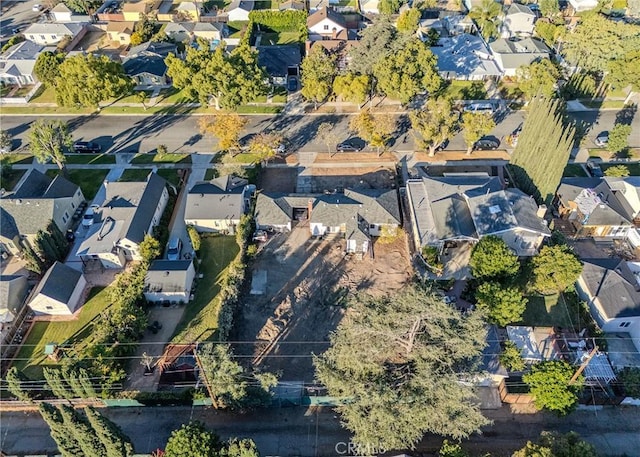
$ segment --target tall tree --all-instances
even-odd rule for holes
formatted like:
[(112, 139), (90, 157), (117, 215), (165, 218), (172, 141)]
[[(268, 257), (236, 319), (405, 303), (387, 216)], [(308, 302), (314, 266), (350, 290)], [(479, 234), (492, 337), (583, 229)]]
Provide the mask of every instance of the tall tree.
[(504, 286), (496, 282), (484, 282), (478, 286), (476, 293), (477, 304), (479, 309), (485, 311), (489, 321), (503, 327), (509, 324), (517, 322), (521, 320), (526, 308), (527, 300), (523, 295), (521, 291), (514, 287)]
[(383, 16), (376, 19), (373, 24), (367, 27), (360, 32), (360, 39), (357, 46), (353, 47), (349, 52), (349, 70), (358, 74), (373, 76), (375, 67), (381, 59), (401, 48), (405, 40), (398, 37), (397, 30), (388, 17)]
[(247, 395), (247, 379), (241, 365), (232, 359), (232, 354), (230, 346), (226, 344), (203, 344), (199, 351), (199, 359), (201, 364), (203, 381), (207, 384), (210, 391), (219, 407), (235, 407), (240, 406)]
[(67, 405), (63, 405), (58, 408), (66, 426), (81, 448), (85, 456), (102, 456), (106, 453), (105, 448), (93, 429), (85, 419), (79, 415), (73, 407)]
[(141, 14), (140, 20), (136, 22), (134, 28), (134, 32), (131, 34), (130, 41), (131, 46), (136, 46), (147, 41), (149, 41), (154, 34), (157, 27), (155, 22), (152, 18), (145, 14)]
[(314, 46), (301, 64), (302, 78), (301, 77), (302, 87), (301, 94), (306, 99), (313, 102), (316, 109), (318, 104), (326, 100), (331, 93), (334, 78), (337, 73), (337, 68), (335, 64), (336, 59), (335, 55), (327, 53), (322, 46)]
[(427, 102), (424, 110), (410, 112), (410, 118), (413, 129), (421, 135), (422, 139), (420, 143), (423, 148), (428, 148), (429, 152), (429, 156), (433, 157), (437, 149), (453, 135), (456, 129), (460, 115), (454, 110), (451, 100), (444, 98), (430, 98)]
[(55, 368), (49, 368), (45, 367), (43, 370), (43, 374), (46, 381), (48, 387), (51, 391), (55, 397), (62, 399), (69, 399), (73, 397), (73, 395), (68, 385), (64, 379), (60, 370)]
[(400, 0), (381, 0), (378, 5), (379, 13), (385, 15), (390, 15), (398, 13), (399, 10), (403, 2)]
[(504, 348), (499, 355), (499, 359), (501, 364), (509, 371), (520, 371), (524, 370), (526, 366), (521, 354), (521, 350), (517, 347), (515, 343), (509, 340), (504, 343)]
[(498, 36), (501, 13), (501, 5), (493, 0), (482, 0), (481, 4), (473, 7), (469, 13), (469, 17), (473, 18), (480, 29), (482, 35), (486, 40)]
[(11, 151), (12, 147), (12, 138), (10, 134), (7, 130), (0, 130), (0, 153), (7, 153)]
[(493, 117), (489, 114), (481, 113), (465, 112), (462, 117), (463, 138), (467, 147), (466, 155), (470, 155), (477, 141), (492, 131), (496, 125)]
[(623, 89), (630, 85), (633, 91), (640, 91), (640, 74), (637, 70), (640, 66), (640, 50), (626, 52), (614, 60), (608, 62), (608, 72), (606, 76), (606, 81), (612, 85), (615, 89)]
[(33, 70), (39, 81), (43, 83), (45, 86), (50, 87), (54, 85), (59, 75), (59, 67), (65, 59), (65, 54), (60, 52), (45, 51), (38, 54)]
[(421, 285), (413, 284), (394, 294), (378, 298), (361, 295), (350, 300), (350, 307), (354, 311), (345, 318), (331, 338), (331, 347), (322, 355), (315, 358), (316, 378), (327, 387), (330, 396), (351, 399), (337, 409), (345, 426), (352, 432), (354, 443), (376, 449), (398, 449), (411, 448), (428, 432), (460, 439), (474, 432), (487, 422), (476, 405), (468, 401), (471, 396), (470, 388), (457, 381), (461, 373), (468, 374), (472, 367), (470, 361), (479, 356), (484, 344), (486, 332), (479, 313), (464, 317)]
[(557, 42), (563, 38), (566, 34), (567, 30), (564, 23), (560, 24), (555, 24), (557, 23), (542, 20), (538, 20), (535, 24), (535, 33), (539, 38), (543, 40), (548, 47), (553, 48), (555, 47)]
[[(535, 97), (529, 105), (528, 114), (511, 159), (509, 168), (519, 188), (529, 195), (533, 195), (537, 200), (550, 202), (561, 179), (564, 168), (569, 158), (575, 134), (575, 127), (566, 125), (564, 117), (564, 108), (560, 100), (552, 100), (541, 97)], [(539, 132), (546, 132), (542, 136)]]
[(576, 282), (582, 271), (582, 264), (575, 253), (567, 245), (559, 244), (552, 246), (545, 246), (541, 249), (539, 254), (532, 259), (533, 267), (533, 288), (537, 291), (544, 294), (549, 294), (561, 292), (571, 286)]
[(540, 0), (539, 6), (541, 14), (545, 17), (549, 18), (553, 18), (560, 14), (560, 9), (558, 0)]
[(202, 134), (209, 134), (218, 140), (218, 148), (223, 151), (236, 150), (240, 150), (240, 144), (239, 140), (241, 132), (248, 123), (248, 119), (233, 113), (221, 114), (213, 116), (206, 116), (198, 118), (198, 123), (199, 129)]
[(335, 135), (334, 130), (334, 125), (329, 122), (322, 122), (318, 127), (316, 134), (316, 138), (320, 141), (327, 146), (328, 152), (331, 152), (331, 146), (336, 143)]
[(78, 54), (64, 60), (58, 68), (59, 75), (55, 80), (56, 101), (59, 105), (67, 107), (88, 107), (97, 108), (101, 102), (130, 93), (133, 87), (132, 79), (126, 75), (120, 62), (116, 62), (103, 55), (98, 56), (91, 54)]
[(502, 239), (496, 236), (483, 236), (473, 249), (470, 258), (469, 263), (473, 277), (480, 280), (499, 279), (504, 279), (512, 277), (518, 272), (520, 266), (517, 256), (513, 253)]
[(399, 99), (402, 103), (408, 103), (415, 95), (426, 92), (433, 93), (437, 92), (442, 84), (442, 80), (438, 73), (436, 65), (437, 60), (434, 54), (418, 38), (412, 38), (405, 43), (404, 47), (392, 54), (387, 55), (381, 58), (374, 67), (374, 74), (377, 80), (379, 89), (388, 96), (395, 99)]
[(256, 444), (250, 439), (240, 439), (234, 438), (225, 443), (225, 449), (223, 449), (221, 457), (259, 457), (259, 453)]
[(523, 376), (523, 380), (529, 387), (534, 400), (535, 405), (539, 408), (548, 410), (562, 416), (567, 414), (574, 410), (577, 405), (578, 399), (578, 394), (582, 387), (584, 380), (584, 376), (580, 375), (573, 384), (569, 383), (576, 369), (566, 362), (559, 360), (551, 360), (549, 361), (543, 361), (532, 366), (531, 371)]
[(208, 431), (201, 422), (193, 421), (188, 424), (183, 424), (180, 429), (172, 431), (171, 435), (165, 447), (165, 457), (218, 457), (222, 444), (218, 436), (214, 432)]
[(140, 244), (139, 248), (139, 252), (144, 262), (148, 264), (159, 257), (162, 252), (162, 248), (158, 240), (152, 236), (146, 233), (143, 240)]
[(58, 450), (63, 457), (85, 457), (84, 453), (73, 433), (71, 433), (62, 416), (58, 408), (50, 404), (44, 402), (39, 405), (39, 410), (44, 420), (51, 430), (51, 436), (56, 443)]
[(336, 96), (340, 96), (343, 100), (361, 104), (366, 100), (370, 92), (371, 80), (368, 75), (357, 75), (348, 71), (346, 74), (336, 76), (333, 83), (333, 90)]
[(352, 117), (349, 124), (349, 128), (356, 133), (371, 146), (376, 148), (378, 151), (386, 145), (391, 135), (395, 131), (396, 123), (395, 118), (389, 114), (373, 114), (369, 109), (361, 111), (357, 116)]
[(609, 132), (609, 136), (607, 144), (607, 150), (613, 154), (617, 154), (627, 149), (629, 145), (628, 138), (632, 131), (632, 126), (619, 123), (615, 124), (611, 131)]
[(413, 7), (406, 10), (401, 13), (398, 19), (396, 24), (398, 31), (404, 33), (413, 34), (417, 31), (419, 23), (421, 16), (421, 11), (417, 8)]
[(531, 98), (537, 95), (542, 95), (546, 97), (553, 97), (556, 92), (557, 81), (560, 79), (561, 74), (559, 68), (549, 59), (542, 59), (527, 65), (523, 65), (516, 70), (516, 74), (520, 90), (524, 93), (527, 98)]
[(41, 163), (45, 163), (50, 159), (64, 172), (66, 158), (64, 154), (65, 149), (72, 146), (73, 140), (69, 132), (67, 124), (62, 121), (43, 118), (37, 120), (32, 123), (29, 133), (29, 141), (30, 149), (36, 158)]
[(267, 162), (271, 159), (276, 156), (278, 146), (283, 143), (283, 138), (281, 134), (273, 132), (262, 132), (255, 135), (249, 142), (249, 151), (252, 153), (257, 155), (262, 162)]
[(64, 3), (66, 6), (75, 12), (81, 14), (89, 15), (93, 14), (102, 3), (100, 0), (65, 0)]
[(105, 452), (104, 457), (129, 457), (133, 455), (133, 447), (129, 439), (117, 425), (102, 415), (92, 407), (88, 407), (84, 409), (88, 421), (96, 436), (105, 448)]
[(28, 380), (21, 371), (20, 371), (13, 365), (8, 371), (6, 375), (7, 388), (11, 394), (15, 396), (18, 400), (25, 401), (29, 401), (32, 397), (32, 392), (27, 388), (26, 384)]

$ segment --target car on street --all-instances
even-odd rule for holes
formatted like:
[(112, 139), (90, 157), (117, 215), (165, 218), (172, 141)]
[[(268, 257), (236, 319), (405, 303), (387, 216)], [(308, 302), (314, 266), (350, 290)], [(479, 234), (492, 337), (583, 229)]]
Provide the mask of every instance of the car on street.
[(338, 152), (358, 152), (363, 150), (365, 145), (364, 141), (354, 138), (346, 140), (340, 143), (335, 147)]
[(69, 242), (73, 242), (75, 239), (75, 234), (73, 230), (72, 229), (68, 229), (65, 236), (67, 241)]
[(600, 166), (596, 163), (592, 161), (588, 161), (586, 165), (589, 172), (593, 177), (600, 178), (604, 176), (604, 174)]
[(481, 113), (494, 114), (495, 108), (493, 104), (489, 102), (479, 102), (475, 103), (472, 103), (464, 107), (465, 112)]
[(297, 91), (298, 87), (298, 81), (296, 77), (294, 76), (290, 77), (289, 78), (287, 84), (288, 91), (293, 92)]
[(494, 150), (498, 148), (501, 142), (496, 138), (492, 137), (483, 137), (475, 143), (474, 148), (480, 150)]
[(101, 152), (101, 146), (94, 142), (76, 141), (73, 145), (74, 152), (79, 153), (97, 153)]
[(252, 239), (253, 241), (266, 242), (268, 238), (267, 232), (263, 230), (257, 230), (253, 235)]
[(608, 145), (609, 137), (609, 133), (608, 131), (604, 131), (597, 135), (597, 136), (594, 141), (595, 144), (599, 147), (605, 147)]
[(95, 216), (95, 209), (91, 206), (86, 212), (83, 217), (82, 220), (82, 226), (86, 228), (88, 228), (92, 226), (94, 222)]
[(182, 246), (182, 242), (180, 238), (175, 237), (170, 240), (167, 246), (167, 260), (180, 260)]
[(285, 143), (280, 143), (275, 150), (276, 153), (279, 154), (285, 154), (286, 150), (286, 146)]

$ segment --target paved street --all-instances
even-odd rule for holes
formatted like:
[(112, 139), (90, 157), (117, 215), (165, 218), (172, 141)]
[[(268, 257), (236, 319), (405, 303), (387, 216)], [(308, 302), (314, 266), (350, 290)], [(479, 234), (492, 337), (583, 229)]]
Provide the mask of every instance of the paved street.
[(35, 22), (37, 18), (43, 14), (42, 12), (33, 12), (32, 7), (38, 3), (45, 3), (38, 0), (19, 1), (9, 0), (3, 0), (1, 8), (2, 13), (0, 16), (0, 29), (3, 36), (0, 41), (3, 45), (12, 35), (12, 30), (16, 28), (22, 29), (27, 27), (30, 23)]
[[(60, 119), (69, 122), (75, 140), (97, 141), (107, 152), (147, 152), (155, 150), (159, 144), (166, 144), (170, 152), (210, 152), (216, 150), (216, 141), (209, 137), (203, 137), (198, 131), (197, 124), (198, 116), (183, 116), (152, 115), (144, 116), (61, 116)], [(292, 145), (293, 150), (301, 152), (317, 152), (326, 150), (326, 145), (316, 141), (315, 134), (319, 125), (324, 122), (334, 123), (334, 144), (349, 138), (348, 125), (351, 115), (288, 115), (286, 116), (249, 116), (249, 123), (243, 139), (246, 143), (253, 133), (273, 129), (284, 133)], [(612, 129), (619, 111), (586, 111), (569, 114), (574, 118), (592, 124), (585, 147), (594, 147), (593, 140), (601, 131)], [(8, 130), (14, 139), (14, 147), (24, 147), (29, 126), (36, 118), (31, 116), (14, 116), (4, 115), (2, 121), (2, 128)], [(412, 133), (406, 130), (409, 121), (402, 117), (398, 125), (404, 126), (395, 134), (393, 149), (401, 152), (414, 150), (414, 139)], [(500, 120), (492, 135), (501, 138), (509, 134), (523, 122), (523, 112), (512, 112)], [(640, 147), (640, 115), (633, 119), (634, 131), (630, 137), (630, 147)], [(447, 150), (465, 150), (463, 137), (459, 134), (451, 140)]]
[[(350, 436), (342, 429), (335, 413), (328, 408), (310, 409), (303, 407), (259, 410), (242, 414), (216, 412), (210, 409), (185, 407), (149, 408), (113, 408), (101, 411), (119, 425), (132, 439), (137, 453), (148, 453), (164, 445), (171, 431), (191, 419), (200, 420), (216, 431), (225, 439), (233, 436), (253, 438), (263, 456), (326, 456), (349, 455), (339, 443), (348, 442)], [(596, 446), (602, 456), (640, 456), (640, 436), (637, 417), (637, 408), (607, 408), (596, 411), (578, 411), (565, 418), (558, 418), (549, 414), (512, 414), (506, 406), (496, 411), (486, 411), (487, 416), (494, 420), (494, 425), (485, 429), (484, 434), (471, 437), (465, 444), (479, 454), (490, 450), (494, 456), (511, 455), (512, 451), (521, 447), (529, 440), (535, 440), (542, 430), (576, 431)], [(0, 416), (0, 447), (7, 454), (53, 452), (56, 446), (49, 435), (49, 430), (37, 413), (11, 412)], [(428, 435), (418, 447), (420, 452), (434, 452), (440, 445), (442, 439)]]

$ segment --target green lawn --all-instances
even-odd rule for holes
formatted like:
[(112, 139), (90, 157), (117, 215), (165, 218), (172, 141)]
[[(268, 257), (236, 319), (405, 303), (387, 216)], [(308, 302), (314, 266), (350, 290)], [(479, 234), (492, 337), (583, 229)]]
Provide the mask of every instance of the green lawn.
[(56, 103), (55, 93), (55, 89), (52, 87), (47, 87), (44, 85), (42, 85), (34, 97), (29, 101), (35, 103)]
[(241, 36), (242, 30), (248, 25), (249, 21), (231, 21), (227, 23), (229, 30), (229, 38), (240, 38)]
[(172, 343), (183, 343), (209, 340), (214, 336), (218, 326), (217, 320), (220, 303), (218, 297), (221, 281), (228, 265), (240, 252), (234, 236), (213, 236), (211, 237), (203, 237), (200, 252), (201, 263), (199, 269), (199, 273), (204, 274), (203, 279), (199, 280), (195, 295), (194, 300), (188, 304), (182, 319), (176, 328), (172, 339)]
[(240, 114), (276, 114), (282, 112), (282, 106), (262, 106), (248, 105), (244, 105), (238, 107), (235, 111)]
[(629, 171), (631, 176), (640, 176), (640, 163), (636, 162), (622, 162), (618, 163), (601, 164), (601, 169), (602, 167), (603, 172), (607, 169), (614, 166), (622, 165), (628, 168)]
[(567, 328), (571, 328), (575, 325), (579, 325), (580, 321), (579, 312), (579, 304), (576, 300), (565, 299), (565, 295), (551, 295), (547, 296), (535, 295), (529, 295), (526, 309), (522, 321), (522, 325), (531, 326), (553, 326)]
[[(67, 169), (68, 174), (67, 178), (72, 182), (80, 186), (84, 196), (88, 200), (92, 200), (95, 196), (98, 190), (104, 181), (109, 171), (108, 169)], [(59, 174), (60, 171), (56, 169), (51, 169), (46, 171), (46, 176), (54, 177)]]
[(135, 91), (132, 93), (128, 95), (122, 97), (118, 99), (114, 99), (112, 100), (113, 102), (122, 103), (140, 103), (138, 99), (137, 98), (137, 93), (140, 92), (145, 92), (147, 95), (147, 101), (145, 101), (145, 105), (153, 92), (153, 91), (148, 90), (146, 91)]
[(213, 168), (211, 169), (207, 169), (205, 173), (204, 180), (208, 181), (216, 178), (219, 177), (219, 172), (217, 169)]
[(460, 81), (454, 80), (447, 83), (446, 87), (442, 90), (442, 95), (449, 97), (454, 100), (481, 100), (486, 99), (487, 95), (484, 87), (484, 83), (480, 81)]
[(275, 45), (292, 44), (300, 43), (300, 32), (266, 32), (261, 34), (261, 45), (270, 45), (272, 42), (274, 46)]
[(116, 164), (116, 159), (115, 155), (111, 154), (66, 154), (66, 164)]
[(164, 168), (157, 171), (158, 175), (165, 179), (171, 184), (175, 186), (178, 186), (180, 182), (180, 177), (177, 169)]
[(57, 107), (26, 106), (2, 106), (0, 109), (0, 114), (10, 115), (13, 114), (27, 114), (31, 115), (50, 114), (93, 114), (96, 110), (92, 108), (82, 108), (78, 109), (63, 107)]
[(228, 153), (224, 161), (224, 162), (229, 163), (252, 164), (259, 162), (261, 160), (257, 154), (249, 153), (242, 153), (234, 155)]
[(42, 365), (54, 366), (58, 365), (44, 356), (44, 346), (49, 343), (73, 345), (76, 352), (82, 349), (91, 333), (92, 329), (92, 321), (109, 306), (108, 292), (106, 288), (95, 287), (91, 290), (88, 300), (82, 307), (77, 320), (54, 322), (34, 322), (28, 336), (16, 357), (16, 361), (13, 365), (24, 371), (26, 375), (33, 379), (38, 379), (42, 377)]
[(125, 169), (121, 176), (118, 180), (120, 182), (132, 182), (145, 181), (147, 177), (152, 171), (152, 169), (146, 168), (136, 168), (134, 169)]
[(585, 171), (581, 165), (577, 164), (568, 164), (565, 168), (563, 173), (563, 177), (587, 177), (587, 175)]
[(194, 100), (186, 91), (172, 87), (170, 88), (161, 90), (158, 102), (161, 103), (173, 104), (180, 103), (188, 103), (197, 102), (197, 99)]
[(623, 100), (607, 100), (603, 101), (595, 100), (582, 100), (581, 104), (588, 108), (603, 109), (619, 109), (624, 108), (625, 105)]
[(130, 163), (133, 164), (140, 164), (163, 163), (191, 163), (191, 155), (184, 153), (165, 153), (167, 154), (159, 153), (154, 154), (146, 153), (136, 154)]
[(8, 153), (10, 154), (3, 154), (1, 157), (0, 155), (2, 163), (7, 164), (13, 165), (18, 164), (33, 164), (34, 155), (28, 154)]
[(16, 185), (24, 174), (25, 174), (26, 170), (11, 170), (9, 171), (5, 171), (2, 177), (0, 177), (0, 187), (8, 191), (14, 190)]

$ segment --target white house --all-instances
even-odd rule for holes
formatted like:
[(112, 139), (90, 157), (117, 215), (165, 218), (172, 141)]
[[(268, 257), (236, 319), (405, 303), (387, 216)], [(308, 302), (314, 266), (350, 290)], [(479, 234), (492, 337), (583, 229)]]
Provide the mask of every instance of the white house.
[(70, 42), (66, 47), (70, 49), (81, 40), (87, 30), (87, 23), (34, 23), (24, 30), (23, 34), (26, 39), (32, 42), (42, 45), (55, 45), (62, 41), (65, 37), (69, 37)]
[(340, 14), (330, 7), (325, 6), (312, 14), (307, 19), (307, 27), (309, 34), (309, 41), (316, 41), (337, 36), (341, 32), (347, 29), (345, 17)]
[(379, 8), (378, 10), (379, 0), (359, 0), (360, 7), (360, 11), (363, 13), (374, 14), (379, 14)]
[(46, 48), (42, 45), (34, 43), (30, 41), (24, 41), (11, 47), (0, 55), (0, 81), (6, 84), (21, 86), (34, 84), (39, 81), (33, 70), (38, 56), (42, 51), (54, 51), (56, 48)]
[(147, 301), (154, 302), (162, 301), (166, 300), (180, 302), (188, 302), (190, 297), (192, 285), (195, 277), (195, 269), (192, 260), (180, 260), (176, 261), (166, 260), (155, 260), (150, 265), (145, 279), (144, 294)]
[(36, 314), (47, 315), (69, 316), (73, 314), (81, 304), (82, 296), (87, 283), (82, 273), (70, 267), (59, 262), (55, 262), (53, 266), (47, 271), (34, 292), (33, 299), (27, 304)]
[(435, 46), (430, 48), (437, 58), (437, 66), (439, 74), (445, 79), (470, 80), (482, 80), (500, 77), (501, 73), (491, 53), (483, 39), (475, 35), (464, 33), (440, 38)]
[(54, 7), (50, 10), (50, 14), (52, 17), (54, 22), (71, 22), (73, 13), (71, 9), (67, 7), (64, 3), (60, 2)]
[(517, 3), (512, 3), (507, 10), (503, 23), (503, 37), (507, 38), (515, 36), (531, 36), (533, 33), (535, 25), (536, 15), (528, 6)]
[(228, 16), (228, 21), (249, 21), (249, 13), (254, 9), (255, 5), (254, 0), (233, 0), (226, 8), (225, 10)]
[(12, 322), (23, 308), (28, 289), (27, 277), (22, 275), (0, 275), (0, 324)]
[(551, 53), (550, 49), (541, 41), (537, 39), (529, 38), (518, 40), (508, 40), (503, 38), (494, 41), (489, 44), (496, 63), (504, 76), (515, 76), (519, 67), (530, 64), (541, 59), (548, 59)]
[(591, 10), (598, 6), (598, 0), (569, 0), (569, 3), (575, 12), (581, 12)]

